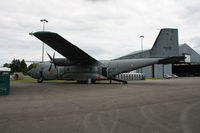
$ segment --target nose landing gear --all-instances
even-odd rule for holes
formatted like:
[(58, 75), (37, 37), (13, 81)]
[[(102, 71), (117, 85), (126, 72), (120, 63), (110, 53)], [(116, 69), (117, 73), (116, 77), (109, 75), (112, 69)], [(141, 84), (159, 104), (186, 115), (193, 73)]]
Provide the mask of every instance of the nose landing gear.
[(38, 83), (42, 83), (43, 81), (43, 76), (42, 71), (40, 71), (40, 75), (38, 79), (37, 80)]

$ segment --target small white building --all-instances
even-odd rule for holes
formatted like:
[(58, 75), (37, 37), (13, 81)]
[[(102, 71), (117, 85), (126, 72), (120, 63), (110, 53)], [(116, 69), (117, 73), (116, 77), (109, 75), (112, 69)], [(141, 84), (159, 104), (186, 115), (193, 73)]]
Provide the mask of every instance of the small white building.
[(10, 68), (4, 67), (0, 67), (0, 72), (10, 72), (12, 70)]

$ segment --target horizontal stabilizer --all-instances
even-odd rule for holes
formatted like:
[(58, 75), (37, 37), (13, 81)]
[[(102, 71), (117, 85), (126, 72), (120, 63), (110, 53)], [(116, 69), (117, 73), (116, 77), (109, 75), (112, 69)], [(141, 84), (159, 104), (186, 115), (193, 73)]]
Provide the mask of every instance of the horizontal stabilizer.
[(160, 60), (159, 61), (160, 64), (170, 64), (173, 63), (171, 64), (176, 63), (180, 61), (182, 61), (187, 57), (183, 56), (173, 56), (175, 57), (171, 57)]

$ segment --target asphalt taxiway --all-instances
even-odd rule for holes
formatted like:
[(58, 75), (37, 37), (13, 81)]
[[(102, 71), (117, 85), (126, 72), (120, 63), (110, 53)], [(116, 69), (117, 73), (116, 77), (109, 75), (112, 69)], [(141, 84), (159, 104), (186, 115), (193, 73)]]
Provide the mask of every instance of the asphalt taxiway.
[(200, 133), (200, 77), (193, 77), (191, 78), (181, 78), (165, 80), (155, 80), (133, 81), (128, 84), (122, 84), (116, 83), (112, 84), (108, 84), (108, 82), (103, 82), (96, 84), (78, 84), (66, 82), (45, 82), (41, 84), (30, 82), (11, 82), (11, 94), (8, 96), (0, 96), (0, 132), (3, 133)]

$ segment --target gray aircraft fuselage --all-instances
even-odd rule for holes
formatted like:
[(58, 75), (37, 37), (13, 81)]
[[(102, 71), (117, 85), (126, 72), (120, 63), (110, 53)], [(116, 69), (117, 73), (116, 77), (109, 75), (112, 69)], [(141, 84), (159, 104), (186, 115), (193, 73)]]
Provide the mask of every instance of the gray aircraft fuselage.
[(110, 79), (114, 79), (115, 76), (121, 73), (128, 72), (129, 72), (138, 68), (154, 64), (158, 62), (162, 58), (153, 58), (149, 59), (134, 59), (116, 60), (112, 60), (108, 61), (108, 60), (103, 61), (99, 61), (89, 65), (83, 65), (61, 66), (53, 67), (49, 72), (49, 68), (51, 64), (50, 62), (46, 62), (40, 63), (34, 68), (29, 71), (28, 74), (34, 78), (38, 79), (42, 77), (45, 80), (61, 79), (70, 80), (85, 80), (89, 79), (93, 80)]

